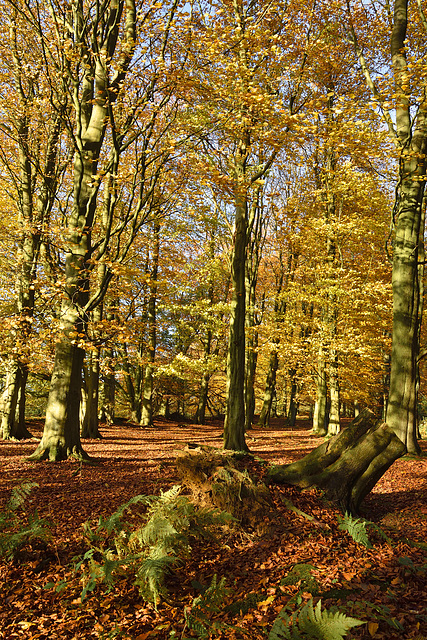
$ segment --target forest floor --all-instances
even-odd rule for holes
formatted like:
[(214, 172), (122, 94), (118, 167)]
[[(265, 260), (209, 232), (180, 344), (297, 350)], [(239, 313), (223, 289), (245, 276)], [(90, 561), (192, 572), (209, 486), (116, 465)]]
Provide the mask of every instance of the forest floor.
[[(201, 443), (221, 448), (221, 425), (218, 421), (202, 426), (162, 420), (152, 429), (142, 429), (133, 424), (101, 425), (102, 440), (83, 440), (83, 446), (97, 464), (29, 462), (24, 458), (34, 451), (37, 439), (16, 443), (0, 441), (0, 511), (4, 509), (13, 488), (25, 481), (37, 482), (20, 513), (24, 520), (37, 510), (38, 516), (49, 521), (52, 537), (46, 542), (35, 541), (25, 544), (13, 560), (0, 560), (0, 640), (23, 638), (30, 640), (121, 638), (136, 640), (197, 637), (265, 639), (284, 606), (290, 613), (313, 598), (315, 603), (321, 598), (322, 608), (338, 610), (366, 623), (349, 631), (347, 638), (427, 640), (427, 457), (405, 457), (395, 462), (363, 503), (363, 516), (375, 525), (367, 525), (372, 549), (355, 542), (346, 531), (339, 530), (339, 508), (326, 502), (318, 491), (302, 491), (286, 486), (270, 486), (275, 512), (265, 515), (264, 526), (243, 530), (236, 527), (224, 530), (216, 541), (194, 541), (191, 554), (167, 579), (168, 596), (155, 606), (142, 598), (131, 576), (120, 574), (110, 590), (98, 586), (81, 602), (82, 574), (74, 571), (76, 555), (81, 557), (89, 547), (83, 536), (83, 523), (91, 520), (94, 529), (100, 516), (107, 517), (136, 494), (156, 495), (179, 483), (174, 454), (189, 443)], [(300, 420), (292, 430), (277, 419), (269, 429), (252, 429), (247, 435), (247, 443), (255, 459), (248, 458), (249, 472), (261, 479), (268, 463), (280, 464), (299, 459), (323, 441), (310, 435), (308, 421)], [(216, 574), (228, 589), (215, 607), (196, 599)], [(36, 439), (41, 436), (42, 422), (34, 420), (28, 426)], [(132, 523), (143, 515), (139, 510), (127, 516)], [(422, 441), (423, 452), (427, 453), (427, 441)]]

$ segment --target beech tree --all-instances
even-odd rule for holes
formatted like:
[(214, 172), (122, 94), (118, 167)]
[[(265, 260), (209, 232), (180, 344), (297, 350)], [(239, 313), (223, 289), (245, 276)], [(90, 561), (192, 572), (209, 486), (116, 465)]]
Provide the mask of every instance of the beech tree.
[(348, 4), (349, 30), (360, 64), (376, 106), (380, 111), (396, 149), (398, 160), (398, 175), (393, 213), (392, 253), (393, 319), (390, 387), (386, 417), (386, 422), (399, 437), (410, 453), (420, 453), (417, 437), (417, 371), (419, 354), (420, 312), (420, 254), (424, 255), (421, 248), (424, 241), (424, 195), (427, 164), (426, 156), (427, 146), (427, 102), (424, 54), (427, 31), (427, 20), (421, 3), (408, 0), (395, 0), (392, 11), (388, 4), (379, 12), (367, 14), (374, 25), (388, 38), (390, 46), (390, 57), (381, 61), (390, 71), (391, 84), (378, 81), (370, 69), (369, 50), (373, 43), (367, 42), (367, 54), (360, 39), (357, 26), (365, 7)]
[(2, 54), (6, 73), (3, 77), (2, 149), (0, 159), (4, 171), (3, 186), (10, 194), (16, 217), (15, 312), (10, 321), (10, 343), (1, 403), (1, 415), (0, 434), (5, 439), (20, 439), (29, 435), (25, 422), (26, 384), (29, 370), (32, 327), (34, 316), (36, 286), (42, 243), (46, 241), (46, 232), (50, 219), (50, 213), (59, 188), (63, 171), (67, 164), (67, 159), (60, 156), (60, 144), (66, 149), (66, 141), (62, 138), (63, 126), (61, 120), (67, 113), (67, 103), (57, 104), (56, 108), (49, 103), (49, 90), (39, 66), (40, 48), (33, 32), (28, 33), (26, 22), (17, 8), (5, 6), (8, 16)]
[[(74, 145), (73, 186), (65, 239), (64, 293), (62, 301), (59, 336), (55, 349), (55, 358), (47, 407), (44, 434), (31, 459), (59, 460), (72, 455), (83, 459), (87, 457), (80, 443), (79, 411), (85, 338), (89, 313), (100, 304), (118, 265), (124, 261), (139, 229), (149, 216), (161, 168), (168, 157), (170, 146), (157, 146), (157, 155), (147, 158), (158, 140), (164, 141), (176, 111), (176, 102), (170, 108), (167, 121), (161, 119), (165, 106), (171, 104), (171, 89), (167, 79), (167, 46), (171, 23), (179, 2), (157, 8), (148, 3), (136, 4), (134, 0), (87, 3), (79, 0), (69, 8), (52, 2), (41, 17), (27, 5), (21, 10), (31, 28), (35, 29), (43, 44), (50, 87), (57, 100), (70, 100), (73, 112), (65, 123)], [(137, 154), (133, 170), (120, 172), (120, 157), (132, 153)], [(93, 266), (103, 261), (105, 268), (101, 281), (91, 290)], [(102, 236), (95, 238), (99, 217), (98, 201), (102, 192), (104, 213)], [(140, 56), (136, 60), (137, 43)]]

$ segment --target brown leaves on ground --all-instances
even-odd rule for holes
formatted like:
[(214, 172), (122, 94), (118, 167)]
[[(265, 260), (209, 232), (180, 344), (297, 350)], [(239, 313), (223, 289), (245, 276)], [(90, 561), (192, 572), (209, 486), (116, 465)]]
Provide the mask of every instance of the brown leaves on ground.
[[(83, 465), (70, 461), (59, 463), (30, 463), (24, 459), (36, 447), (36, 439), (18, 443), (0, 442), (2, 466), (0, 508), (5, 506), (12, 488), (27, 479), (40, 485), (32, 492), (24, 509), (50, 521), (53, 535), (51, 542), (27, 544), (13, 562), (0, 561), (0, 638), (38, 640), (101, 638), (125, 638), (135, 640), (198, 637), (184, 626), (184, 610), (188, 612), (198, 592), (197, 585), (210, 585), (213, 576), (224, 577), (229, 591), (220, 614), (212, 614), (212, 621), (230, 625), (211, 637), (265, 639), (278, 613), (287, 604), (290, 611), (313, 597), (321, 597), (323, 606), (336, 608), (368, 623), (348, 633), (348, 637), (359, 638), (424, 640), (427, 636), (427, 555), (426, 532), (427, 510), (427, 458), (397, 460), (364, 502), (364, 516), (379, 526), (388, 540), (378, 531), (371, 532), (372, 550), (355, 543), (348, 533), (338, 530), (338, 509), (324, 502), (319, 491), (300, 492), (293, 487), (270, 487), (276, 513), (254, 531), (230, 530), (220, 544), (203, 541), (194, 544), (191, 557), (168, 580), (169, 597), (156, 608), (143, 601), (130, 576), (120, 578), (109, 593), (99, 587), (82, 603), (80, 599), (81, 587), (73, 571), (72, 558), (85, 551), (81, 524), (108, 515), (133, 496), (158, 494), (179, 482), (174, 460), (176, 451), (193, 442), (220, 448), (222, 425), (214, 421), (205, 426), (159, 421), (153, 429), (142, 429), (134, 425), (101, 426), (102, 441), (84, 441), (84, 448), (96, 461), (97, 465)], [(262, 461), (280, 464), (295, 461), (322, 442), (309, 434), (309, 423), (301, 421), (291, 430), (277, 420), (271, 429), (252, 429), (247, 435), (248, 446), (257, 459), (245, 459), (251, 476), (262, 479), (266, 468)], [(310, 578), (285, 579), (295, 565), (311, 564)], [(34, 420), (29, 426), (34, 435), (40, 436), (42, 424)], [(63, 590), (45, 589), (47, 582), (62, 585)]]

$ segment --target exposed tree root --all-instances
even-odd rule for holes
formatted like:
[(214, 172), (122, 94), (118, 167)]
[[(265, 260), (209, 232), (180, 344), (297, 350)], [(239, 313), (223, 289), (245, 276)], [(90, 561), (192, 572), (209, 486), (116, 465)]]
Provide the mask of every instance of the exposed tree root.
[(361, 502), (395, 460), (402, 456), (406, 451), (405, 446), (390, 428), (384, 423), (379, 422), (372, 412), (366, 408), (346, 429), (322, 444), (302, 459), (292, 464), (274, 467), (269, 471), (268, 478), (269, 482), (295, 485), (304, 488), (316, 486), (324, 490), (327, 498), (338, 502), (343, 510), (352, 513), (357, 513)]

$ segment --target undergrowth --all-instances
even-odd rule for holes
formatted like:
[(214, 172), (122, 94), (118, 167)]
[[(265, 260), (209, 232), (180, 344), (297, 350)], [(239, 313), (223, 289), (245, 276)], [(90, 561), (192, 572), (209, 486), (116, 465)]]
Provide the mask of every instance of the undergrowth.
[[(75, 573), (83, 572), (83, 588), (81, 594), (82, 601), (100, 583), (109, 590), (119, 575), (133, 575), (142, 597), (156, 606), (161, 597), (167, 597), (166, 578), (168, 574), (179, 566), (191, 552), (191, 540), (198, 538), (213, 538), (215, 529), (231, 522), (232, 518), (228, 513), (217, 510), (197, 508), (187, 497), (181, 494), (181, 487), (177, 485), (158, 496), (136, 496), (122, 506), (107, 519), (100, 518), (94, 530), (87, 521), (84, 525), (84, 536), (90, 547), (83, 556), (75, 559)], [(147, 511), (141, 524), (133, 529), (124, 519), (124, 513), (137, 503), (147, 505)]]
[(12, 489), (11, 496), (8, 502), (4, 508), (0, 513), (0, 556), (6, 557), (9, 561), (16, 557), (17, 553), (28, 543), (36, 540), (46, 542), (50, 536), (49, 526), (46, 520), (39, 518), (37, 511), (33, 513), (28, 513), (25, 509), (25, 504), (32, 490), (40, 485), (34, 482), (25, 481)]

